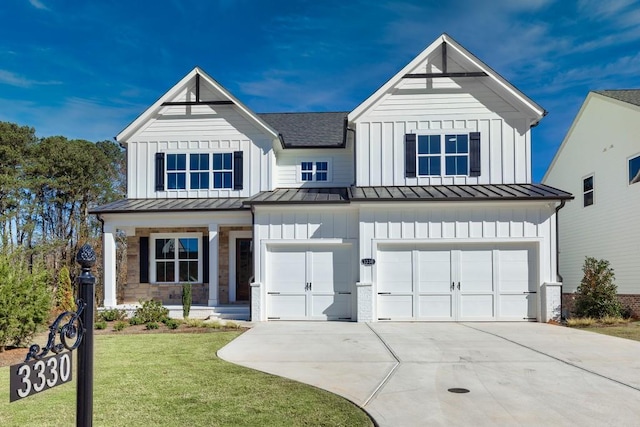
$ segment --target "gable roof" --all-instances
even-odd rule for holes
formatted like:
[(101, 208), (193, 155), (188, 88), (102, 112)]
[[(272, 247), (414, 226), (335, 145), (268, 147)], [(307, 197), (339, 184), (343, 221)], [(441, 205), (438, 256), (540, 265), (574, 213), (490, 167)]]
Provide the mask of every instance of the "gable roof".
[(202, 80), (222, 99), (215, 101), (221, 104), (229, 104), (236, 108), (238, 112), (259, 128), (276, 138), (278, 137), (277, 132), (267, 124), (223, 87), (201, 69), (196, 67), (157, 100), (153, 105), (148, 108), (115, 137), (116, 141), (123, 143), (137, 131), (156, 114), (166, 107), (163, 104), (171, 101), (195, 79), (198, 81)]
[[(625, 89), (623, 90), (606, 90), (590, 91), (587, 95), (578, 112), (574, 118), (561, 143), (555, 153), (553, 158), (543, 176), (542, 181), (544, 183), (555, 165), (565, 147), (582, 115), (592, 98), (603, 99), (599, 97), (605, 97), (613, 99), (637, 106), (640, 106), (640, 89)], [(622, 107), (624, 106), (619, 104), (618, 107)], [(615, 104), (615, 102), (607, 101)]]
[(619, 90), (602, 90), (594, 91), (595, 93), (615, 99), (621, 101), (638, 106), (640, 106), (640, 89), (621, 89)]
[(346, 119), (349, 112), (325, 112), (315, 113), (309, 112), (307, 113), (258, 113), (259, 117), (274, 128), (281, 136), (281, 141), (283, 148), (342, 148), (346, 146)]
[(351, 112), (349, 114), (349, 120), (352, 121), (359, 117), (400, 83), (405, 75), (410, 74), (442, 45), (450, 46), (451, 50), (471, 64), (472, 68), (481, 73), (485, 73), (487, 77), (482, 77), (494, 83), (494, 85), (517, 102), (523, 108), (529, 111), (534, 119), (529, 125), (535, 126), (541, 118), (548, 114), (543, 108), (532, 100), (492, 69), (486, 64), (459, 44), (448, 35), (444, 33), (381, 87)]

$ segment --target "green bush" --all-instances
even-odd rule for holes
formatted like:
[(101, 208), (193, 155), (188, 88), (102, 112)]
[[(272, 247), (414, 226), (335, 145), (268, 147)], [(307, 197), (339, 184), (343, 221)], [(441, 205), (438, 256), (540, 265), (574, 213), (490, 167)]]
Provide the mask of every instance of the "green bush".
[(156, 322), (147, 322), (146, 325), (146, 329), (149, 330), (154, 330), (159, 328), (159, 324)]
[(174, 330), (177, 329), (180, 323), (177, 320), (173, 319), (169, 319), (164, 322), (166, 326), (170, 329)]
[(134, 326), (137, 325), (141, 325), (145, 323), (138, 317), (135, 316), (129, 319), (129, 321), (130, 325)]
[(43, 325), (48, 319), (52, 307), (51, 292), (48, 286), (50, 278), (46, 271), (39, 266), (33, 265), (30, 270), (24, 261), (16, 257), (10, 258), (4, 255), (0, 255), (0, 351), (4, 350), (5, 346), (26, 344), (31, 338), (39, 326)]
[(586, 257), (583, 267), (584, 276), (576, 292), (574, 310), (576, 317), (589, 317), (600, 319), (608, 316), (615, 317), (621, 317), (622, 308), (617, 296), (617, 287), (614, 282), (615, 276), (614, 271), (608, 260), (600, 260), (590, 257)]
[(109, 309), (103, 310), (100, 314), (100, 318), (104, 320), (109, 322), (112, 321), (121, 321), (125, 320), (127, 315), (126, 310), (117, 309), (113, 308), (115, 309)]
[(185, 282), (182, 286), (182, 296), (183, 312), (183, 316), (185, 319), (189, 317), (190, 310), (192, 303), (192, 289), (191, 284)]
[(107, 322), (103, 320), (102, 320), (94, 323), (94, 325), (95, 329), (99, 330), (103, 330), (106, 329), (107, 325)]
[(135, 317), (139, 318), (142, 324), (146, 324), (150, 322), (161, 322), (168, 318), (169, 310), (164, 307), (160, 301), (151, 300), (147, 301), (140, 300), (141, 307), (136, 308)]
[(67, 311), (76, 311), (76, 305), (74, 299), (72, 284), (69, 269), (65, 266), (63, 266), (58, 273), (58, 278), (56, 294), (56, 307), (60, 312)]
[(120, 320), (115, 323), (113, 327), (113, 330), (117, 332), (124, 330), (129, 325), (127, 322)]

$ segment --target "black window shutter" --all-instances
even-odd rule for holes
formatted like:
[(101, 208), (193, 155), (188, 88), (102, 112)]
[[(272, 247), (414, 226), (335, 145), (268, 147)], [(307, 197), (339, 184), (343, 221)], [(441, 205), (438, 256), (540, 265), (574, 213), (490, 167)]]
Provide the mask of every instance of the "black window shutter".
[(470, 145), (469, 146), (469, 165), (470, 163), (469, 175), (472, 177), (477, 177), (481, 175), (481, 163), (480, 136), (480, 132), (471, 132), (469, 136)]
[(140, 237), (139, 242), (139, 275), (140, 283), (149, 283), (149, 237)]
[(243, 151), (237, 151), (233, 153), (233, 159), (234, 163), (233, 164), (234, 186), (234, 190), (243, 190)]
[(203, 269), (203, 283), (209, 283), (209, 236), (203, 236), (202, 239), (203, 257), (202, 255)]
[(155, 153), (155, 191), (164, 191), (165, 189), (164, 179), (165, 173), (165, 153)]
[(408, 178), (416, 178), (416, 134), (405, 134), (405, 176)]

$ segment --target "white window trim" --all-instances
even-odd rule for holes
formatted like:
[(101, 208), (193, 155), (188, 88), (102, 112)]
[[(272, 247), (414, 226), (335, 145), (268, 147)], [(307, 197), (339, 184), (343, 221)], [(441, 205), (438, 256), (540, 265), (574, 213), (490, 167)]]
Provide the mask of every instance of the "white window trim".
[[(165, 169), (164, 173), (165, 185), (165, 191), (170, 192), (183, 192), (188, 191), (205, 192), (210, 191), (233, 190), (234, 184), (234, 177), (233, 150), (215, 151), (191, 150), (187, 151), (181, 150), (173, 150), (169, 151), (165, 151), (165, 156), (179, 154), (186, 154), (186, 169), (183, 171), (170, 171), (167, 169), (168, 165), (168, 159), (165, 160)], [(208, 170), (204, 170), (190, 171), (190, 154), (208, 154), (209, 166)], [(231, 170), (213, 170), (213, 154), (231, 154), (232, 157)], [(209, 186), (205, 189), (191, 189), (191, 172), (207, 172), (209, 176), (208, 181)], [(176, 173), (185, 172), (185, 184), (186, 188), (182, 189), (168, 189), (168, 173)], [(227, 188), (214, 188), (214, 180), (213, 176), (214, 172), (231, 172), (231, 187)]]
[[(593, 173), (583, 176), (580, 182), (581, 188), (581, 192), (583, 196), (583, 204), (582, 208), (586, 208), (595, 205), (596, 200), (595, 199), (595, 175), (596, 174)], [(592, 178), (593, 180), (593, 185), (592, 190), (585, 191), (584, 188), (584, 181), (588, 179), (588, 178)], [(592, 203), (589, 205), (585, 205), (585, 195), (590, 192), (592, 193)]]
[[(202, 239), (203, 233), (199, 232), (188, 232), (184, 233), (151, 233), (150, 236), (149, 261), (150, 265), (149, 278), (151, 284), (164, 285), (174, 285), (183, 283), (179, 281), (173, 282), (156, 282), (156, 265), (155, 250), (155, 241), (158, 239), (166, 239), (171, 238), (175, 239), (182, 238), (196, 238), (198, 243), (198, 281), (189, 283), (196, 284), (203, 284), (203, 278), (203, 254)], [(179, 277), (179, 266), (176, 267), (176, 277)], [(180, 262), (177, 257), (174, 262)], [(180, 253), (176, 250), (176, 257)], [(167, 260), (158, 260), (162, 262)]]
[[(416, 134), (416, 177), (421, 178), (450, 177), (469, 177), (470, 161), (470, 139), (468, 139), (467, 166), (467, 174), (463, 175), (455, 174), (457, 175), (450, 175), (446, 174), (446, 157), (444, 136), (448, 134), (453, 134), (457, 135), (461, 134), (465, 134), (469, 137), (472, 132), (479, 132), (475, 129), (467, 128), (456, 129), (452, 128), (450, 129), (414, 130), (410, 133)], [(419, 160), (420, 154), (418, 154), (418, 145), (419, 147), (418, 138), (420, 136), (428, 136), (431, 135), (441, 135), (441, 153), (439, 153), (441, 165), (441, 175), (421, 175), (419, 172)], [(448, 154), (451, 156), (456, 155), (453, 153)], [(423, 157), (428, 155), (422, 155)]]
[(631, 160), (633, 160), (637, 158), (640, 158), (640, 153), (636, 153), (636, 154), (629, 156), (626, 160), (626, 171), (627, 169), (626, 177), (627, 185), (629, 186), (633, 185), (640, 184), (640, 182), (637, 182), (633, 183), (629, 182), (630, 164)]
[[(309, 183), (318, 184), (330, 183), (333, 181), (332, 170), (332, 163), (331, 158), (320, 158), (316, 159), (298, 159), (296, 166), (296, 174), (297, 182), (301, 184), (311, 184)], [(317, 162), (327, 162), (327, 181), (316, 181), (316, 166)], [(302, 181), (302, 162), (309, 162), (313, 163), (313, 167), (312, 172), (313, 176), (313, 180), (309, 181)]]

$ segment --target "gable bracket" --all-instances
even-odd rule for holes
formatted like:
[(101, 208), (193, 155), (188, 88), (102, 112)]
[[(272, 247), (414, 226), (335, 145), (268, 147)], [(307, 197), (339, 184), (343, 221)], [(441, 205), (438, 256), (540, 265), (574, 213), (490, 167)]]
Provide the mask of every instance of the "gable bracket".
[(489, 75), (485, 72), (444, 72), (442, 73), (415, 73), (405, 74), (402, 78), (444, 78), (451, 77), (449, 78), (466, 77), (484, 77)]
[(196, 101), (185, 101), (169, 102), (165, 102), (160, 105), (164, 106), (175, 105), (181, 106), (200, 105), (231, 105), (235, 102), (228, 100), (206, 101), (200, 101), (200, 74), (196, 74), (196, 80), (195, 93)]

